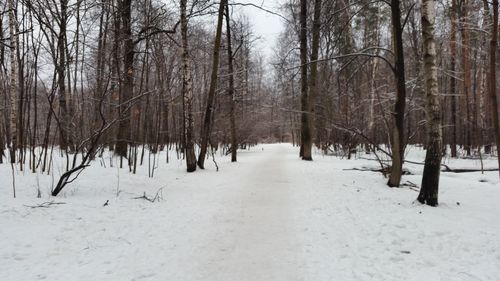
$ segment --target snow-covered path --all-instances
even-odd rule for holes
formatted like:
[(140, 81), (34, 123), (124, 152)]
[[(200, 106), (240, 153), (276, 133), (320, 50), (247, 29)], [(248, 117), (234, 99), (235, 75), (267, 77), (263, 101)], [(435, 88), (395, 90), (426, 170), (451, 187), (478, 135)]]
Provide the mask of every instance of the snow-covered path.
[[(297, 239), (297, 225), (293, 223), (292, 210), (293, 204), (290, 200), (291, 190), (289, 173), (294, 171), (288, 170), (286, 164), (287, 150), (281, 146), (276, 147), (270, 147), (253, 163), (245, 169), (243, 175), (238, 175), (240, 184), (232, 187), (233, 189), (228, 196), (224, 197), (225, 205), (234, 207), (225, 209), (219, 214), (222, 220), (234, 223), (232, 228), (225, 235), (223, 243), (225, 250), (212, 257), (214, 263), (207, 264), (211, 276), (216, 277), (212, 280), (298, 280), (297, 277), (302, 276), (300, 269), (304, 262)], [(211, 242), (217, 243), (217, 239)]]
[[(313, 162), (300, 161), (297, 156), (297, 149), (287, 144), (261, 145), (249, 151), (240, 151), (238, 163), (230, 163), (227, 157), (219, 158), (220, 172), (210, 165), (203, 171), (186, 175), (182, 161), (160, 164), (153, 179), (147, 177), (146, 166), (136, 175), (129, 174), (126, 169), (102, 168), (95, 162), (56, 202), (66, 203), (48, 208), (26, 208), (50, 200), (48, 196), (52, 180), (52, 176), (17, 175), (18, 199), (10, 198), (11, 187), (4, 179), (0, 188), (0, 280), (78, 280), (122, 281), (133, 280), (170, 280), (179, 281), (212, 280), (222, 281), (377, 280), (497, 280), (500, 275), (500, 195), (496, 173), (442, 174), (440, 208), (432, 208), (415, 204), (416, 191), (408, 188), (392, 189), (386, 187), (384, 178), (376, 173), (345, 170), (352, 167), (377, 166), (373, 161), (341, 159), (316, 155)], [(145, 193), (151, 197), (163, 186), (163, 201), (154, 203), (132, 199)], [(404, 177), (405, 181), (420, 182), (421, 166), (408, 166), (414, 175)], [(9, 177), (10, 171), (6, 165), (1, 165), (0, 172), (1, 179)], [(41, 187), (43, 198), (35, 199), (37, 185)], [(456, 161), (453, 165), (478, 165), (473, 162)], [(102, 206), (108, 199), (109, 206)], [(416, 160), (422, 154), (415, 153)], [(492, 159), (487, 165), (496, 163)]]

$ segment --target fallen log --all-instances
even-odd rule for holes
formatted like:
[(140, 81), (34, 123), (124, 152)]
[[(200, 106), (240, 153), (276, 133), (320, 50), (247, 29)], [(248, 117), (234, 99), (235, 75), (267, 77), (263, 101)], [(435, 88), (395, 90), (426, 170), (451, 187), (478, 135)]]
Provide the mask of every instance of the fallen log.
[(445, 165), (442, 166), (446, 167), (440, 171), (443, 172), (459, 173), (478, 172), (488, 172), (499, 171), (499, 169), (497, 168), (479, 169), (471, 169), (465, 168), (453, 169)]
[[(440, 171), (442, 172), (457, 173), (480, 172), (490, 172), (499, 171), (499, 169), (497, 168), (478, 169), (466, 168), (451, 168), (445, 164), (441, 164), (442, 167), (445, 167)], [(363, 168), (358, 168), (344, 169), (342, 170), (349, 171), (351, 170), (358, 171), (379, 172), (385, 175), (389, 172), (388, 168), (382, 169), (378, 168), (371, 168), (361, 167)], [(411, 172), (407, 170), (403, 170), (403, 175), (409, 175), (413, 174)]]

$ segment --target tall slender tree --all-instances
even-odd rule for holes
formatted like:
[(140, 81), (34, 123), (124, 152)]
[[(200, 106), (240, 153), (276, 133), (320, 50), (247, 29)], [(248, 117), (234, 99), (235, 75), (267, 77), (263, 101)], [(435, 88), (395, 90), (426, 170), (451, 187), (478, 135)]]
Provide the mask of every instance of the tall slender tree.
[(436, 46), (434, 36), (435, 13), (434, 0), (423, 0), (421, 11), (422, 15), (421, 18), (423, 41), (424, 70), (426, 101), (427, 131), (427, 138), (426, 153), (422, 184), (418, 198), (419, 202), (434, 206), (438, 205), (438, 196), (440, 172), (442, 149), (441, 107), (440, 104), (440, 99), (438, 91), (438, 82), (436, 62)]
[(389, 187), (398, 187), (400, 184), (402, 173), (402, 169), (404, 158), (405, 137), (404, 136), (404, 119), (406, 103), (406, 98), (405, 65), (403, 45), (403, 28), (401, 20), (400, 0), (391, 0), (391, 8), (392, 30), (395, 60), (394, 71), (396, 83), (396, 99), (393, 113), (394, 119), (394, 124), (391, 137), (392, 157), (392, 163), (390, 175), (388, 183)]
[(299, 34), (300, 50), (301, 76), (300, 80), (301, 86), (301, 138), (300, 155), (303, 160), (312, 160), (312, 144), (311, 121), (310, 122), (311, 115), (309, 111), (310, 107), (308, 93), (308, 72), (307, 57), (308, 53), (307, 34), (307, 0), (300, 0), (300, 29)]
[(66, 38), (68, 19), (68, 0), (60, 0), (60, 11), (58, 16), (59, 30), (57, 38), (58, 60), (56, 67), (58, 77), (57, 81), (58, 91), (59, 113), (59, 117), (58, 119), (60, 136), (59, 143), (61, 149), (66, 150), (72, 146), (72, 142), (70, 136), (70, 123), (69, 119), (70, 117), (67, 99), (66, 82), (66, 75), (68, 63), (67, 58), (67, 38)]
[(493, 8), (493, 16), (491, 37), (490, 46), (490, 59), (489, 94), (491, 102), (491, 112), (494, 125), (494, 133), (496, 142), (497, 150), (497, 156), (499, 167), (500, 168), (500, 150), (500, 128), (498, 112), (498, 103), (496, 90), (497, 86), (496, 79), (497, 81), (496, 72), (496, 56), (498, 37), (499, 30), (498, 29), (499, 19), (498, 21), (499, 7), (498, 0), (493, 0), (492, 4)]
[(118, 0), (120, 4), (118, 6), (119, 10), (119, 14), (121, 21), (121, 27), (120, 38), (115, 38), (115, 40), (123, 40), (123, 72), (121, 76), (119, 103), (120, 103), (119, 110), (120, 119), (118, 127), (116, 146), (115, 150), (116, 154), (122, 157), (127, 157), (127, 150), (131, 137), (131, 133), (130, 102), (133, 96), (134, 70), (134, 45), (132, 35), (132, 0)]
[(226, 17), (226, 28), (227, 46), (228, 68), (229, 75), (228, 82), (228, 93), (230, 100), (230, 116), (231, 154), (231, 161), (236, 163), (237, 159), (237, 152), (238, 146), (236, 132), (235, 107), (235, 94), (234, 79), (235, 75), (234, 71), (233, 54), (232, 48), (231, 27), (230, 14), (229, 5), (226, 5), (225, 13)]
[(207, 96), (207, 100), (203, 123), (201, 131), (201, 145), (197, 163), (200, 168), (204, 170), (204, 163), (207, 153), (208, 145), (210, 134), (215, 94), (217, 88), (218, 78), (218, 74), (220, 55), (219, 57), (220, 50), (224, 12), (225, 7), (227, 4), (227, 0), (221, 0), (219, 5), (217, 26), (216, 31), (212, 60), (212, 71), (210, 79), (210, 84)]
[(188, 37), (187, 1), (188, 0), (180, 0), (180, 12), (181, 16), (180, 21), (181, 28), (182, 60), (182, 84), (184, 131), (184, 147), (187, 169), (188, 172), (194, 172), (196, 169), (196, 159), (194, 150), (193, 129), (193, 116), (192, 112), (193, 94), (193, 89), (191, 71), (189, 58)]
[(18, 88), (17, 57), (17, 34), (16, 30), (17, 20), (16, 9), (16, 5), (14, 0), (9, 0), (8, 5), (9, 22), (10, 44), (10, 86), (9, 90), (10, 104), (10, 117), (9, 121), (10, 127), (10, 139), (9, 143), (10, 159), (11, 163), (16, 163), (16, 156), (17, 146), (18, 138), (17, 140), (18, 130), (17, 125), (18, 121), (17, 114), (17, 96)]
[(465, 117), (463, 123), (464, 123), (462, 133), (463, 131), (463, 142), (465, 145), (465, 149), (468, 156), (471, 156), (472, 142), (471, 133), (472, 129), (470, 96), (471, 96), (471, 64), (470, 39), (470, 35), (468, 23), (469, 19), (469, 0), (460, 0), (460, 11), (461, 15), (460, 21), (461, 25), (460, 29), (461, 33), (461, 43), (463, 75), (463, 90), (462, 107), (465, 111)]
[(457, 0), (452, 0), (451, 5), (450, 13), (451, 17), (451, 25), (450, 52), (450, 70), (453, 74), (450, 78), (451, 117), (452, 128), (451, 129), (451, 139), (450, 143), (451, 153), (451, 157), (457, 157), (457, 86), (456, 79), (454, 73), (456, 72), (456, 32), (457, 28), (456, 9), (457, 4), (456, 3)]
[[(308, 80), (308, 99), (307, 106), (308, 122), (306, 130), (310, 131), (306, 134), (309, 136), (305, 141), (304, 149), (312, 160), (312, 143), (314, 111), (316, 99), (318, 88), (317, 81), (318, 83), (318, 64), (320, 40), (321, 18), (322, 0), (315, 0), (314, 5), (314, 11), (312, 31), (312, 41), (311, 45), (310, 66), (310, 76)], [(303, 158), (305, 160), (309, 160), (311, 159)]]

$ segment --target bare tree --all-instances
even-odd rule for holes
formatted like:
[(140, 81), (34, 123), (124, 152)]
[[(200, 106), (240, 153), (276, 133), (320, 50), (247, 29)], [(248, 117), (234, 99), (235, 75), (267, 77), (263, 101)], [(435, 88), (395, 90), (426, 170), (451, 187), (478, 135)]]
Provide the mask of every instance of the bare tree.
[(434, 36), (435, 13), (434, 0), (424, 0), (422, 4), (422, 15), (421, 19), (423, 40), (424, 70), (426, 99), (427, 129), (427, 142), (426, 149), (427, 149), (420, 193), (417, 199), (419, 202), (433, 206), (438, 205), (438, 196), (440, 172), (441, 165), (442, 145), (441, 110), (438, 88), (438, 80), (436, 62), (436, 46)]
[(396, 100), (393, 113), (394, 119), (394, 124), (391, 137), (392, 159), (392, 163), (388, 185), (391, 187), (398, 187), (400, 184), (402, 173), (402, 167), (404, 159), (404, 149), (405, 145), (404, 128), (404, 120), (406, 101), (405, 63), (404, 57), (403, 38), (403, 28), (401, 20), (400, 0), (391, 0), (391, 8), (392, 30), (394, 49), (395, 62), (394, 69), (394, 73), (396, 80)]
[(498, 111), (498, 105), (496, 89), (497, 87), (496, 78), (496, 55), (498, 36), (499, 31), (498, 28), (498, 12), (499, 7), (498, 0), (493, 0), (492, 4), (493, 8), (493, 16), (491, 37), (490, 46), (490, 69), (489, 94), (491, 102), (491, 112), (494, 125), (494, 133), (496, 141), (498, 163), (500, 169), (500, 129)]
[(228, 93), (230, 100), (230, 114), (231, 148), (231, 161), (236, 163), (237, 159), (237, 152), (238, 146), (236, 132), (235, 109), (235, 92), (234, 79), (235, 75), (234, 70), (232, 45), (231, 30), (231, 25), (229, 5), (226, 5), (225, 13), (226, 17), (226, 29), (227, 45), (228, 67), (229, 76), (228, 81)]
[(300, 0), (300, 12), (299, 16), (300, 20), (299, 43), (300, 41), (300, 61), (301, 65), (300, 69), (301, 97), (301, 136), (300, 157), (304, 160), (312, 160), (312, 147), (311, 116), (309, 109), (312, 107), (309, 105), (308, 86), (308, 70), (307, 57), (308, 53), (307, 38), (307, 0)]
[(18, 141), (17, 137), (18, 133), (17, 122), (18, 122), (17, 111), (18, 81), (17, 64), (17, 27), (16, 29), (17, 24), (16, 5), (14, 0), (9, 0), (8, 3), (9, 25), (10, 41), (10, 86), (9, 90), (10, 104), (10, 117), (9, 121), (10, 127), (10, 142), (9, 140), (10, 159), (11, 163), (16, 163), (16, 154)]
[(194, 172), (196, 169), (196, 159), (194, 151), (193, 128), (193, 116), (192, 112), (193, 96), (193, 89), (190, 63), (189, 59), (188, 36), (188, 22), (186, 8), (187, 0), (180, 0), (180, 16), (182, 51), (182, 87), (183, 103), (184, 147), (187, 169), (188, 172)]
[(200, 168), (204, 170), (204, 163), (207, 153), (208, 145), (210, 136), (210, 132), (212, 123), (212, 118), (215, 94), (217, 88), (218, 76), (219, 63), (220, 57), (219, 57), (222, 33), (222, 29), (224, 13), (225, 6), (227, 5), (227, 0), (221, 0), (218, 11), (218, 18), (216, 31), (213, 51), (212, 64), (212, 71), (210, 79), (210, 86), (207, 95), (207, 99), (206, 106), (201, 133), (201, 145), (197, 163)]
[(118, 126), (117, 138), (115, 152), (121, 157), (127, 157), (127, 151), (131, 136), (130, 102), (133, 96), (134, 70), (134, 45), (132, 35), (132, 0), (118, 0), (119, 2), (118, 9), (119, 15), (114, 15), (120, 17), (121, 28), (120, 37), (116, 37), (115, 40), (123, 40), (123, 72), (121, 76), (120, 91), (119, 101), (120, 103), (119, 114), (121, 117)]
[[(451, 157), (457, 157), (457, 98), (456, 87), (457, 85), (455, 76), (451, 76), (450, 79), (451, 110), (452, 131), (450, 145), (451, 149)], [(450, 12), (451, 29), (450, 48), (450, 69), (451, 73), (455, 73), (456, 69), (456, 31), (457, 27), (456, 10), (456, 0), (452, 0)]]

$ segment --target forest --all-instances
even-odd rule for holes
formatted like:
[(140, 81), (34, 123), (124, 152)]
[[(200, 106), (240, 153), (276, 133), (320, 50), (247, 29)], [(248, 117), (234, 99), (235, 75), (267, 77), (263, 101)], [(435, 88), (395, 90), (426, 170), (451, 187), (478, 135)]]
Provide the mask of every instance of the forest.
[[(246, 16), (232, 17), (232, 7), (256, 4), (202, 1), (180, 1), (178, 10), (174, 4), (151, 0), (141, 1), (47, 1), (9, 0), (2, 3), (2, 43), (0, 53), (2, 90), (0, 159), (32, 172), (49, 172), (54, 146), (66, 157), (66, 170), (53, 192), (54, 197), (82, 169), (106, 149), (112, 150), (120, 159), (120, 167), (127, 166), (131, 172), (144, 163), (144, 152), (153, 153), (175, 146), (177, 157), (185, 158), (188, 173), (203, 167), (210, 151), (223, 147), (235, 162), (237, 149), (261, 142), (291, 142), (300, 146), (301, 159), (310, 160), (313, 146), (327, 153), (341, 153), (349, 157), (358, 148), (388, 156), (391, 163), (382, 165), (392, 188), (400, 185), (406, 145), (423, 145), (427, 150), (421, 202), (436, 205), (441, 157), (448, 154), (452, 157), (478, 157), (482, 154), (495, 155), (499, 139), (496, 70), (497, 65), (498, 3), (485, 1), (449, 1), (435, 6), (432, 2), (390, 1), (291, 1), (283, 3), (278, 15), (285, 24), (269, 66), (253, 47), (256, 37)], [(209, 15), (217, 18), (216, 23), (207, 25)]]
[[(447, 265), (437, 263), (436, 275), (420, 275), (429, 280), (495, 280), (500, 267), (498, 224), (494, 222), (492, 205), (498, 205), (500, 133), (498, 95), (499, 43), (498, 0), (261, 0), (0, 0), (0, 185), (6, 224), (33, 215), (43, 222), (31, 226), (33, 217), (22, 223), (23, 241), (40, 242), (28, 234), (38, 227), (42, 232), (52, 224), (62, 227), (62, 234), (53, 229), (44, 235), (62, 237), (91, 237), (113, 219), (115, 228), (106, 241), (94, 236), (82, 248), (99, 251), (94, 241), (110, 248), (130, 220), (153, 235), (163, 232), (182, 249), (169, 256), (171, 264), (161, 271), (176, 277), (170, 280), (243, 280), (254, 271), (251, 280), (330, 280), (344, 269), (323, 265), (329, 270), (320, 270), (329, 247), (344, 253), (340, 245), (353, 245), (368, 256), (355, 256), (347, 268), (359, 263), (368, 272), (347, 274), (338, 280), (409, 280), (418, 276), (399, 255), (439, 259), (452, 254), (440, 252), (431, 244), (421, 252), (404, 248), (405, 235), (420, 235), (411, 241), (415, 248), (436, 232), (433, 243), (441, 244), (449, 240), (464, 241), (479, 237), (474, 245), (453, 244), (460, 253), (488, 247), (488, 254), (480, 254), (465, 275), (453, 268), (465, 261), (458, 258)], [(341, 241), (334, 246), (315, 242), (334, 229), (333, 237), (348, 236), (345, 226), (358, 236), (364, 234), (375, 239), (377, 226), (388, 223), (392, 232), (404, 231), (390, 245), (403, 245), (394, 258), (388, 254), (378, 258), (396, 261), (396, 273), (389, 267), (375, 267), (369, 260), (377, 259), (378, 241)], [(300, 245), (313, 245), (314, 270), (285, 271), (295, 260), (277, 261), (277, 256), (296, 257), (289, 234), (299, 229)], [(219, 262), (223, 258), (200, 245), (206, 242), (209, 247), (220, 247), (237, 257), (232, 262), (220, 264), (222, 271), (204, 264), (191, 271), (178, 271), (197, 249), (204, 248), (201, 258)], [(274, 42), (266, 42), (255, 28), (256, 15), (272, 17), (281, 30)], [(33, 278), (10, 268), (8, 259), (28, 262), (15, 247), (0, 262), (0, 272), (7, 274), (3, 280), (27, 280)], [(125, 269), (119, 273), (110, 271), (109, 280), (159, 280), (159, 275)], [(242, 225), (227, 243), (216, 238), (236, 220), (226, 210), (239, 214)], [(156, 230), (143, 225), (145, 219), (160, 225), (159, 212), (178, 223), (173, 234), (165, 225)], [(378, 213), (388, 217), (398, 212), (391, 222), (375, 220), (364, 226), (360, 218)], [(432, 234), (417, 227), (425, 223), (426, 213), (438, 230)], [(49, 273), (44, 266), (37, 278), (65, 279), (63, 274)], [(133, 244), (134, 237), (125, 237), (132, 247), (144, 247), (159, 256), (153, 244)], [(186, 236), (191, 242), (182, 240), (182, 229), (191, 223), (199, 225)], [(468, 217), (458, 226), (453, 226), (454, 214), (462, 211)], [(73, 268), (77, 280), (89, 280), (85, 269)], [(86, 228), (71, 221), (86, 212), (93, 215), (84, 218)], [(11, 230), (0, 235), (5, 241), (19, 233)], [(328, 225), (330, 213), (337, 213), (337, 225)], [(248, 263), (246, 252), (253, 253), (258, 262)], [(308, 237), (300, 228), (318, 232)], [(109, 270), (102, 264), (89, 271)], [(272, 52), (266, 54), (261, 47), (271, 45)], [(239, 249), (243, 242), (258, 246)], [(275, 245), (266, 250), (261, 241)], [(252, 219), (245, 213), (252, 212), (260, 219)], [(36, 211), (49, 211), (49, 219)], [(144, 253), (129, 255), (149, 259)], [(211, 239), (200, 235), (206, 229)], [(36, 263), (43, 258), (37, 256), (30, 259)], [(274, 265), (263, 271), (263, 263)], [(478, 232), (487, 220), (485, 232)], [(423, 232), (411, 233), (412, 226)], [(166, 243), (158, 248), (170, 249)]]

